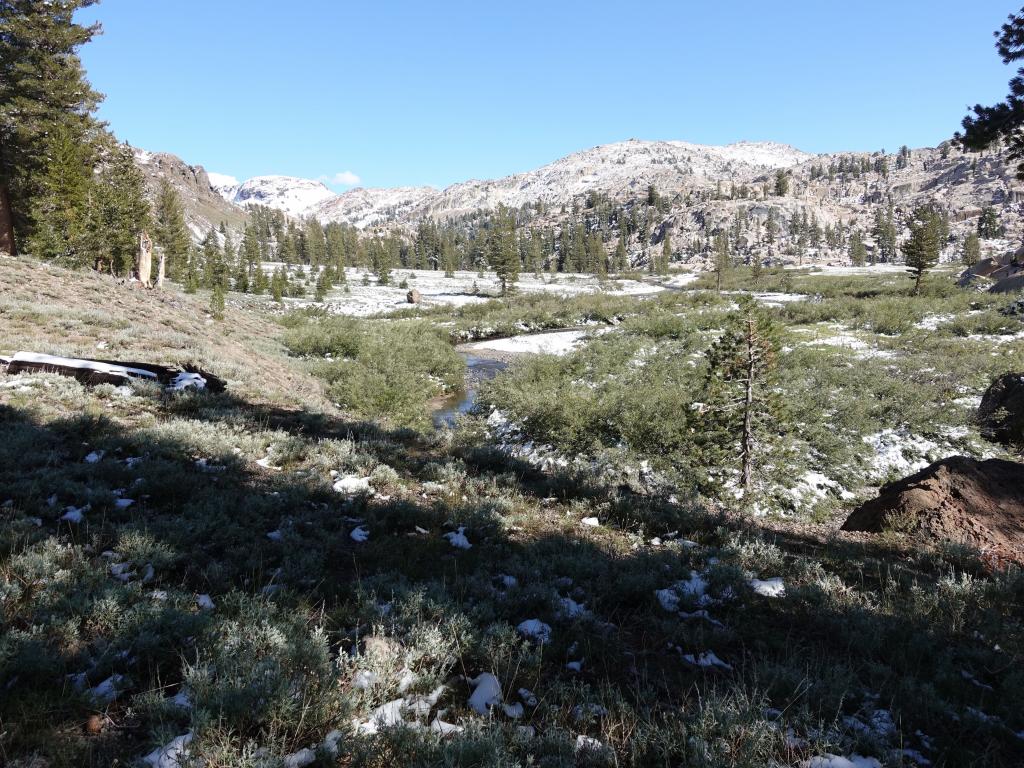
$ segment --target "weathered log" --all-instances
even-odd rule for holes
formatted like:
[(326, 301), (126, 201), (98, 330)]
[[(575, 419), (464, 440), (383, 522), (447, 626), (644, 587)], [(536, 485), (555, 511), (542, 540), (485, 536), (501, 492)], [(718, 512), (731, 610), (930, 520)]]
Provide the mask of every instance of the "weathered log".
[(193, 365), (185, 365), (181, 369), (168, 366), (137, 362), (63, 357), (29, 352), (18, 352), (7, 362), (7, 373), (11, 375), (22, 372), (43, 371), (71, 377), (90, 385), (108, 383), (119, 385), (127, 383), (131, 379), (149, 380), (170, 389), (179, 390), (187, 388), (205, 389), (215, 393), (226, 390), (226, 381)]

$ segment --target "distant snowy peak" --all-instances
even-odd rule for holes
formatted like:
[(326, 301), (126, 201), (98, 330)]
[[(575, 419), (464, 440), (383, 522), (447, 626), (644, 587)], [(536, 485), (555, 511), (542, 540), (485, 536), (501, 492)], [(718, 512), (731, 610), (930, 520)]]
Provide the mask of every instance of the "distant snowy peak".
[(284, 176), (262, 176), (252, 178), (239, 185), (233, 196), (232, 203), (245, 206), (259, 205), (281, 210), (293, 216), (305, 215), (315, 205), (337, 195), (321, 182), (308, 179)]
[(206, 172), (212, 189), (225, 200), (233, 203), (236, 194), (241, 186), (239, 181), (233, 176), (212, 172)]

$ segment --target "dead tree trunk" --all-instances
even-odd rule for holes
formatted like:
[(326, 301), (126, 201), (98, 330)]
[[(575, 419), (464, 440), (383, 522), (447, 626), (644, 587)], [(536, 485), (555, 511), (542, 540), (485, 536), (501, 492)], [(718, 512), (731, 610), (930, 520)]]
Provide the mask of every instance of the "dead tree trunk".
[(139, 248), (136, 267), (137, 277), (140, 283), (147, 288), (151, 287), (152, 260), (153, 250), (153, 242), (147, 233), (144, 231), (139, 234)]
[(6, 186), (0, 186), (0, 253), (6, 253), (10, 255), (17, 255), (13, 225), (13, 215), (10, 198), (9, 191)]
[(165, 276), (166, 252), (162, 249), (160, 249), (158, 261), (158, 267), (156, 281), (155, 285), (158, 289), (163, 287)]

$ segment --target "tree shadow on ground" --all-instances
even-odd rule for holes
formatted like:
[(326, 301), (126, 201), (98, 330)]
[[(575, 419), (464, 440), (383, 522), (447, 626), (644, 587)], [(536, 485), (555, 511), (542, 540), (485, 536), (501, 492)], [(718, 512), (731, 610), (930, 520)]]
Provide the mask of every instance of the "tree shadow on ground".
[[(399, 470), (399, 481), (382, 479), (380, 495), (342, 498), (324, 477), (287, 467), (279, 473), (226, 451), (208, 457), (200, 440), (153, 424), (130, 427), (106, 415), (42, 420), (27, 411), (0, 405), (0, 477), (2, 516), (3, 651), (1, 655), (0, 754), (7, 761), (39, 751), (55, 764), (104, 765), (149, 751), (156, 731), (225, 722), (237, 748), (248, 738), (298, 749), (339, 724), (357, 696), (315, 664), (288, 672), (290, 684), (324, 705), (306, 720), (263, 721), (278, 692), (263, 690), (245, 674), (272, 659), (278, 676), (308, 621), (324, 626), (331, 652), (344, 654), (383, 627), (411, 646), (424, 610), (439, 627), (461, 626), (457, 670), (452, 670), (444, 706), (460, 711), (470, 691), (455, 675), (493, 671), (509, 694), (525, 686), (543, 697), (522, 722), (610, 739), (624, 764), (681, 764), (695, 759), (693, 739), (716, 732), (740, 750), (765, 723), (765, 706), (785, 712), (770, 743), (789, 761), (808, 752), (783, 738), (783, 724), (827, 726), (884, 709), (894, 712), (901, 743), (918, 746), (917, 730), (932, 736), (936, 764), (1017, 765), (1021, 758), (1019, 676), (1009, 672), (1021, 646), (993, 648), (996, 639), (1020, 641), (1021, 579), (951, 583), (948, 561), (913, 557), (883, 541), (855, 543), (777, 531), (709, 507), (600, 487), (560, 473), (548, 474), (482, 446), (471, 450), (443, 439), (295, 410), (253, 405), (230, 395), (169, 400), (158, 421), (187, 419), (225, 429), (281, 432), (305, 442), (309, 453), (327, 449), (323, 441), (352, 441), (359, 454)], [(203, 719), (162, 707), (141, 707), (129, 694), (178, 691), (187, 665), (211, 661), (233, 625), (294, 625), (280, 653), (259, 650), (222, 695), (210, 695)], [(707, 581), (708, 602), (677, 588), (678, 610), (665, 611), (656, 593), (692, 579), (695, 571)], [(514, 627), (529, 618), (551, 625), (551, 640), (540, 647), (515, 637)], [(84, 692), (113, 675), (123, 675), (126, 695), (103, 705)], [(787, 595), (773, 600), (750, 591), (746, 574), (786, 579)], [(436, 480), (436, 467), (463, 466), (463, 487), (427, 492), (421, 482)], [(580, 527), (579, 516), (597, 503), (622, 530)], [(703, 668), (684, 660), (711, 650), (731, 668)], [(378, 737), (348, 746), (352, 764), (365, 764), (362, 749), (381, 750)], [(742, 697), (747, 703), (732, 731), (721, 702)], [(464, 525), (473, 547), (459, 551), (442, 536)], [(572, 706), (593, 702), (610, 714), (579, 720)], [(67, 507), (90, 505), (79, 524), (62, 519)], [(656, 738), (657, 729), (689, 729), (680, 741)], [(677, 535), (654, 548), (635, 533)], [(110, 569), (123, 561), (136, 575), (121, 582)], [(85, 728), (93, 714), (112, 724), (93, 734)], [(204, 612), (194, 601), (207, 593), (217, 608)], [(371, 533), (364, 543), (350, 535), (360, 525)], [(749, 764), (763, 764), (764, 754), (751, 752)], [(879, 749), (862, 733), (864, 750)], [(682, 617), (704, 607), (709, 616)], [(565, 666), (582, 658), (580, 672)]]

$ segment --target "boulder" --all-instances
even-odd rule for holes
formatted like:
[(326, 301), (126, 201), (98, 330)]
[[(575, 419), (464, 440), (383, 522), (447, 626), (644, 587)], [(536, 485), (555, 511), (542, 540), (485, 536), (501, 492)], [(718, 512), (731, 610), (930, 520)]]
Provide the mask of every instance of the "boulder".
[(413, 288), (407, 292), (406, 301), (411, 304), (416, 304), (420, 303), (422, 299), (422, 295), (417, 289)]
[(982, 435), (987, 439), (1006, 445), (1024, 447), (1024, 372), (1011, 372), (1002, 375), (995, 379), (984, 394), (978, 409), (977, 418), (981, 428)]
[(878, 497), (863, 504), (853, 511), (843, 525), (842, 530), (871, 532), (894, 531), (915, 534), (935, 542), (951, 542), (977, 549), (987, 560), (999, 563), (1014, 562), (1024, 565), (1024, 464), (996, 459), (982, 461), (960, 456), (953, 456), (934, 463), (917, 473), (883, 487)]

